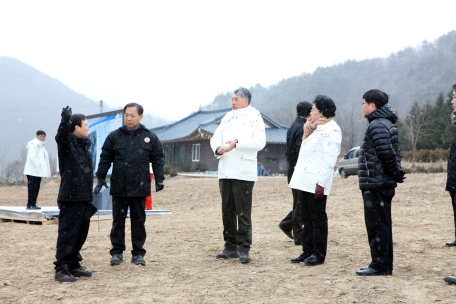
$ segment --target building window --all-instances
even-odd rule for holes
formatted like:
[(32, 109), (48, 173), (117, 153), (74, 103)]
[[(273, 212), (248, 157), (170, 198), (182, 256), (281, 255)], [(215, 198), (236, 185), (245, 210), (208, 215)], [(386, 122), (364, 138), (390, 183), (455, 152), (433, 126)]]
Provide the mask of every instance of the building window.
[(192, 147), (192, 161), (195, 162), (199, 162), (200, 160), (200, 144), (193, 144)]
[(278, 158), (266, 158), (266, 162), (269, 163), (278, 163)]
[(176, 154), (174, 160), (175, 166), (179, 167), (184, 165), (186, 162), (186, 146), (184, 145), (178, 145), (180, 146), (176, 146), (174, 150)]
[(165, 160), (166, 158), (165, 164), (172, 164), (173, 154), (173, 146), (167, 146), (166, 149), (165, 156)]

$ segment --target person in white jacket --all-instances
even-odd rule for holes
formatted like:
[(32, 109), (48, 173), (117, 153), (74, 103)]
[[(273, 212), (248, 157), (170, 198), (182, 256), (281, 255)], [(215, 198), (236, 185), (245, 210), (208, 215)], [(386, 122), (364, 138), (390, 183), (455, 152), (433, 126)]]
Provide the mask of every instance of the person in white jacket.
[(23, 174), (27, 176), (28, 197), (27, 208), (31, 210), (36, 209), (41, 209), (41, 207), (36, 206), (36, 202), (38, 195), (40, 187), (42, 177), (51, 177), (49, 158), (48, 153), (44, 147), (46, 135), (45, 131), (39, 130), (36, 134), (36, 138), (30, 141), (26, 146), (27, 150), (27, 158)]
[(219, 187), (222, 200), (222, 217), (224, 228), (223, 234), (225, 242), (223, 253), (217, 254), (217, 258), (240, 258), (241, 263), (250, 263), (249, 251), (252, 241), (252, 225), (251, 221), (252, 193), (254, 183), (257, 179), (257, 152), (265, 148), (266, 140), (264, 123), (259, 111), (250, 105), (251, 93), (245, 88), (241, 88), (234, 91), (231, 104), (233, 110), (223, 117), (211, 140), (211, 146), (216, 156), (220, 158), (218, 167)]
[(331, 189), (335, 165), (339, 154), (342, 137), (340, 128), (334, 120), (336, 107), (332, 99), (323, 95), (318, 95), (314, 101), (309, 120), (304, 125), (304, 134), (296, 166), (289, 187), (298, 190), (298, 205), (301, 205), (304, 225), (302, 236), (303, 253), (290, 261), (294, 263), (305, 262), (306, 265), (313, 266), (324, 263), (327, 249), (328, 223), (326, 211), (326, 201)]

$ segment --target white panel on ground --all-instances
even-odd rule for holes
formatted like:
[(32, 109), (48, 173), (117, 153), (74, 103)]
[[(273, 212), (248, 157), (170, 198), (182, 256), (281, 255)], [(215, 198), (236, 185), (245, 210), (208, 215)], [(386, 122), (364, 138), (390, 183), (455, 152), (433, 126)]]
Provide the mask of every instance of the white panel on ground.
[[(12, 219), (29, 221), (47, 219), (58, 219), (59, 213), (59, 207), (40, 207), (43, 209), (37, 210), (27, 210), (26, 207), (4, 206), (0, 206), (0, 219)], [(147, 216), (152, 215), (167, 214), (171, 214), (171, 210), (145, 210)], [(100, 210), (94, 215), (112, 215), (112, 210)]]

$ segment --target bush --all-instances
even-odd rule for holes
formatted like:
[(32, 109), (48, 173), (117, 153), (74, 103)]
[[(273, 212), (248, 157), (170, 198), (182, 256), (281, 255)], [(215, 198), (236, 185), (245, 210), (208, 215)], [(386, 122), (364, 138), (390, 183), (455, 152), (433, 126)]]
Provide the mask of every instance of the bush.
[(441, 165), (436, 167), (429, 166), (431, 167), (420, 166), (404, 168), (402, 169), (408, 173), (406, 174), (413, 173), (422, 173), (426, 174), (431, 173), (437, 173), (446, 172), (446, 169)]
[(191, 165), (190, 165), (186, 163), (187, 164), (184, 164), (180, 166), (179, 165), (179, 170), (184, 172), (188, 172), (192, 171), (192, 169)]
[[(415, 162), (424, 163), (429, 163), (448, 160), (448, 159), (450, 155), (450, 149), (437, 149), (433, 150), (420, 150), (415, 152)], [(413, 152), (414, 151), (401, 151), (402, 160), (406, 162), (412, 162)]]
[(170, 175), (172, 177), (176, 176), (178, 171), (176, 167), (175, 169), (171, 164), (168, 164), (164, 166), (164, 174), (166, 175)]
[(201, 162), (196, 162), (194, 165), (194, 170), (197, 172), (203, 172), (207, 171), (207, 166)]

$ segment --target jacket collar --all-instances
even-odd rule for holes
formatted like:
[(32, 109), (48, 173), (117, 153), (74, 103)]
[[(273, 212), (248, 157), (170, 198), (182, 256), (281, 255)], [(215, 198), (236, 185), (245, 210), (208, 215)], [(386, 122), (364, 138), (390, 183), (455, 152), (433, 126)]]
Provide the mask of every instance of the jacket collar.
[(34, 141), (32, 142), (42, 147), (44, 146), (45, 142), (43, 142), (39, 140), (36, 138), (35, 138), (31, 141)]
[(319, 132), (326, 131), (332, 129), (336, 130), (337, 129), (337, 125), (333, 119), (327, 123), (322, 125), (318, 125), (314, 132)]
[(245, 108), (240, 109), (236, 110), (233, 110), (229, 112), (224, 116), (223, 120), (228, 121), (233, 118), (236, 117), (241, 117), (246, 116), (252, 111), (253, 107), (249, 105)]
[(89, 138), (83, 138), (76, 135), (72, 133), (70, 133), (70, 137), (74, 142), (76, 146), (90, 146), (91, 144), (91, 142)]
[(304, 123), (308, 121), (307, 120), (306, 118), (301, 116), (297, 116), (295, 121), (302, 122), (303, 120)]
[[(119, 128), (119, 129), (124, 132), (128, 134), (129, 134), (127, 130), (128, 130), (126, 125), (124, 125)], [(142, 129), (146, 129), (147, 130), (145, 126), (141, 124), (140, 123), (138, 129), (136, 129), (136, 133), (137, 132)]]

